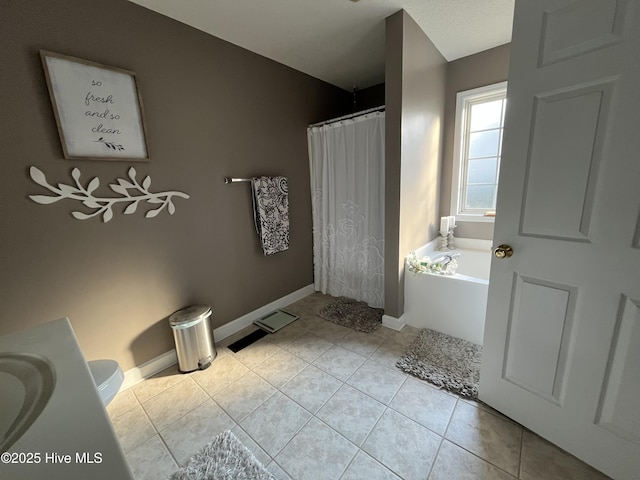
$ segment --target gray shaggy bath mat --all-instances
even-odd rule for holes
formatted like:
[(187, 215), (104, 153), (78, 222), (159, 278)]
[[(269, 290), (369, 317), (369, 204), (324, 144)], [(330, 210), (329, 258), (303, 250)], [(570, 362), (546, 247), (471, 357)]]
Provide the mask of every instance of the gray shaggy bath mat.
[(462, 339), (457, 338), (429, 329), (422, 329), (414, 342), (408, 348), (403, 357), (398, 360), (396, 366), (407, 373), (464, 397), (477, 399), (482, 350), (481, 346)]
[(364, 302), (344, 297), (339, 297), (321, 309), (319, 313), (321, 317), (334, 323), (367, 333), (371, 333), (377, 330), (382, 324), (382, 318), (384, 310), (376, 308), (370, 307)]
[(275, 476), (268, 472), (249, 450), (239, 441), (231, 431), (227, 430), (217, 436), (190, 459), (185, 466), (170, 476), (168, 480), (276, 480)]

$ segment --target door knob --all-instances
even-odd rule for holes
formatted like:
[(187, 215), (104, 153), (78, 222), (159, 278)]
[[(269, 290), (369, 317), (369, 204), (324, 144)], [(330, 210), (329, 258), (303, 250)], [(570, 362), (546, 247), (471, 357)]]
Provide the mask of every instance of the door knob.
[(495, 257), (499, 259), (508, 258), (512, 256), (513, 254), (513, 250), (511, 246), (506, 244), (502, 244), (495, 248), (494, 253)]

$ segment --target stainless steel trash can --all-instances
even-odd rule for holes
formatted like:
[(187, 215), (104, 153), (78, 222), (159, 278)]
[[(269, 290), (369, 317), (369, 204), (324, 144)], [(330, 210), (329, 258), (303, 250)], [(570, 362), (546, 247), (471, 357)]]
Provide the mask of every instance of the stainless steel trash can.
[(172, 314), (169, 319), (175, 342), (179, 368), (180, 372), (185, 373), (200, 369), (207, 369), (216, 356), (216, 352), (211, 331), (210, 320), (212, 313), (211, 307), (197, 305), (184, 308)]

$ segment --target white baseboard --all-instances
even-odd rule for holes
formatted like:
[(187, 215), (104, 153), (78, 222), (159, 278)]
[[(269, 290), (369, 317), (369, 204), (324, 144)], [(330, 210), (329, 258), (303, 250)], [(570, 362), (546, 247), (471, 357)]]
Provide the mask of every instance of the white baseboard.
[(124, 374), (124, 380), (122, 385), (120, 391), (124, 390), (157, 373), (177, 363), (176, 349), (173, 349), (165, 353), (148, 361), (141, 365), (128, 370)]
[(384, 327), (385, 326), (394, 330), (400, 331), (407, 324), (400, 319), (387, 315), (383, 315), (382, 319), (382, 323)]
[[(213, 330), (213, 338), (216, 343), (232, 335), (250, 325), (256, 320), (273, 311), (282, 308), (307, 296), (314, 292), (314, 285), (311, 284), (244, 315)], [(124, 372), (125, 378), (120, 389), (122, 391), (159, 372), (177, 363), (177, 356), (175, 348), (150, 360), (139, 366), (133, 368)]]

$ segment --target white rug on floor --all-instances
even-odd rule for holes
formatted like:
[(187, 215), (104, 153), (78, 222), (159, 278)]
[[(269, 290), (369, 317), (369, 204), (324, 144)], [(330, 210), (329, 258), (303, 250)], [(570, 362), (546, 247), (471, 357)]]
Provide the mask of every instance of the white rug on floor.
[(231, 431), (227, 430), (217, 436), (190, 459), (185, 466), (170, 476), (168, 480), (277, 480), (274, 476), (266, 470), (256, 458), (237, 438)]

